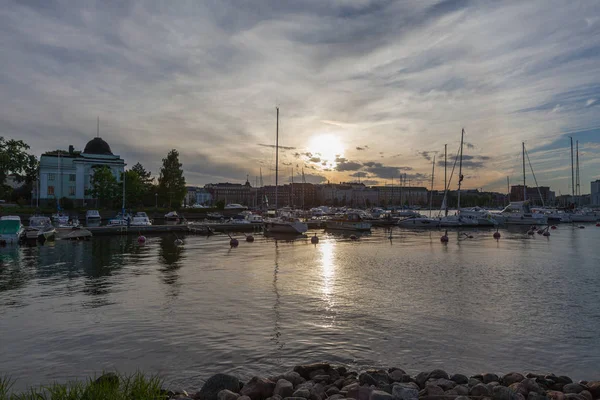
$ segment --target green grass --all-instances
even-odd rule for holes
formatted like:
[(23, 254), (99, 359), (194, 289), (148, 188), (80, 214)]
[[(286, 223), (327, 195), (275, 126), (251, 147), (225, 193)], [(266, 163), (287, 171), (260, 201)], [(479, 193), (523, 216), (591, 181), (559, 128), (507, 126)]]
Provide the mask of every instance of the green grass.
[(140, 373), (136, 373), (132, 375), (112, 375), (112, 379), (107, 379), (99, 381), (91, 378), (86, 381), (76, 381), (65, 384), (55, 383), (47, 386), (33, 387), (21, 393), (12, 392), (14, 381), (9, 377), (0, 377), (0, 400), (163, 400), (167, 399), (166, 393), (162, 388), (163, 380), (156, 376), (146, 376)]

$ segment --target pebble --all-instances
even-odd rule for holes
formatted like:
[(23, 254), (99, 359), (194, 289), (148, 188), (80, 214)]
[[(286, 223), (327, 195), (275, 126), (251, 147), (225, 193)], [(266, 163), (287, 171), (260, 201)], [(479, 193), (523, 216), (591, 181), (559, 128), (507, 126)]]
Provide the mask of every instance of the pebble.
[(377, 390), (373, 390), (370, 395), (369, 400), (393, 400), (393, 396), (390, 394), (384, 391)]
[[(276, 384), (273, 393), (274, 395), (278, 395), (282, 397), (283, 398), (292, 396), (294, 392), (293, 384), (290, 382), (284, 379), (279, 379)], [(226, 400), (231, 400), (229, 399), (223, 399)]]
[(417, 389), (408, 387), (404, 387), (400, 385), (393, 385), (392, 395), (395, 400), (417, 400), (419, 395), (419, 391)]
[(467, 384), (469, 383), (469, 379), (467, 376), (460, 374), (453, 374), (449, 379), (460, 385), (461, 384)]

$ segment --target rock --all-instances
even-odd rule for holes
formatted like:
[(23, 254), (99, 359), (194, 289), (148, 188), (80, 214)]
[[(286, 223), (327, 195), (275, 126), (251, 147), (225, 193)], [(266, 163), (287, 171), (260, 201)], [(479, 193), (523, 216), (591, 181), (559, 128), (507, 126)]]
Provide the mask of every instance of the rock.
[(455, 400), (470, 400), (469, 397), (463, 396), (458, 396), (460, 397), (456, 397)]
[(445, 391), (444, 395), (444, 399), (449, 400), (454, 400), (457, 396), (458, 398), (458, 392), (455, 391), (457, 390), (452, 389), (450, 390)]
[(438, 369), (434, 369), (436, 370), (431, 371), (428, 376), (428, 379), (444, 379), (448, 380), (449, 378), (448, 374), (444, 370)]
[(469, 392), (469, 390), (468, 386), (464, 385), (458, 385), (453, 389), (461, 396), (468, 396)]
[(558, 376), (558, 382), (566, 384), (573, 383), (573, 382), (571, 378), (567, 376), (561, 375), (562, 376)]
[(300, 397), (287, 397), (282, 400), (303, 400), (306, 398)]
[(444, 394), (444, 390), (441, 387), (433, 385), (427, 385), (425, 389), (424, 390), (427, 396), (441, 396)]
[(251, 400), (250, 397), (246, 396), (241, 396), (237, 398), (239, 399), (237, 400)]
[(513, 392), (522, 394), (525, 398), (528, 394), (528, 392), (525, 387), (518, 382), (512, 383), (509, 387)]
[(470, 388), (470, 396), (477, 397), (488, 397), (492, 394), (489, 388), (485, 385), (481, 383), (478, 384)]
[(442, 378), (438, 378), (440, 379), (430, 380), (426, 381), (426, 385), (433, 385), (441, 387), (444, 391), (446, 391), (452, 389), (456, 386), (455, 382), (451, 380)]
[(591, 393), (587, 390), (583, 390), (583, 391), (579, 393), (580, 395), (585, 397), (585, 398), (589, 400), (593, 400), (593, 397)]
[(390, 382), (390, 378), (388, 372), (384, 370), (368, 370), (364, 372), (366, 372), (374, 378), (377, 382), (381, 382), (388, 383)]
[(305, 382), (305, 379), (298, 373), (294, 371), (289, 371), (282, 376), (282, 378), (292, 383), (294, 387), (295, 387), (300, 384)]
[(333, 385), (339, 389), (341, 389), (344, 385), (345, 387), (344, 383), (345, 379), (344, 378), (340, 378), (334, 382)]
[(600, 398), (600, 381), (590, 381), (587, 383), (587, 387), (589, 391), (595, 399)]
[(526, 400), (526, 397), (520, 393), (516, 393), (516, 399), (519, 400)]
[(318, 382), (324, 383), (328, 383), (330, 380), (330, 375), (317, 375), (311, 378), (316, 383), (320, 383)]
[(565, 399), (568, 400), (586, 400), (585, 396), (584, 396), (580, 394), (572, 393), (567, 393), (569, 394), (565, 394)]
[(494, 387), (492, 396), (493, 400), (517, 400), (517, 396), (515, 392), (509, 388), (504, 386), (499, 385)]
[(418, 391), (420, 390), (420, 388), (416, 383), (412, 382), (405, 382), (403, 383), (394, 383), (394, 386), (399, 386), (407, 388), (412, 388)]
[(393, 400), (393, 396), (390, 394), (386, 392), (378, 390), (373, 390), (370, 395), (369, 400)]
[(217, 397), (218, 400), (236, 400), (241, 396), (238, 394), (226, 389), (225, 389), (218, 392)]
[(118, 386), (119, 384), (119, 379), (118, 375), (112, 372), (110, 372), (102, 375), (98, 378), (95, 380), (95, 384), (110, 386)]
[(310, 373), (314, 371), (320, 370), (327, 371), (331, 368), (329, 363), (315, 363), (313, 364), (301, 365), (294, 367), (293, 371), (298, 373), (299, 375), (305, 379), (310, 379)]
[(274, 389), (276, 384), (273, 382), (264, 378), (257, 377), (255, 376), (248, 382), (243, 386), (240, 392), (241, 395), (250, 397), (251, 400), (265, 400), (273, 395)]
[(309, 399), (310, 395), (310, 391), (309, 389), (301, 388), (302, 389), (297, 389), (292, 395), (291, 397)]
[(344, 399), (344, 395), (340, 394), (335, 394), (328, 398), (328, 400), (339, 400)]
[(499, 378), (498, 375), (491, 373), (486, 373), (482, 375), (482, 379), (483, 383), (487, 383), (485, 384), (492, 382), (499, 382)]
[(531, 378), (527, 378), (520, 382), (520, 384), (524, 389), (526, 392), (525, 396), (527, 396), (529, 393), (534, 392), (539, 394), (543, 394), (545, 392), (544, 391), (540, 385), (538, 384), (536, 380)]
[(481, 384), (483, 383), (482, 380), (477, 379), (473, 378), (469, 378), (468, 382), (468, 386), (471, 387), (473, 387), (479, 384)]
[(361, 385), (357, 382), (355, 382), (348, 385), (346, 385), (341, 388), (341, 392), (347, 393), (354, 390), (358, 390), (358, 389), (360, 386)]
[(338, 366), (336, 369), (340, 376), (345, 376), (348, 372), (346, 367), (342, 366)]
[(400, 371), (403, 375), (407, 374), (403, 369), (395, 367), (393, 367), (388, 369), (388, 373), (390, 374), (396, 371)]
[(510, 372), (502, 377), (502, 381), (505, 386), (510, 386), (514, 383), (518, 383), (524, 380), (525, 378), (522, 374), (515, 372)]
[(568, 383), (570, 384), (565, 384), (563, 388), (563, 392), (566, 394), (572, 393), (577, 394), (581, 393), (585, 388), (584, 386), (577, 383)]
[(453, 381), (457, 384), (468, 384), (469, 382), (469, 378), (464, 375), (460, 374), (453, 374), (449, 379)]
[(552, 391), (547, 391), (546, 394), (547, 397), (552, 400), (564, 400), (565, 398), (565, 394), (559, 391), (554, 391), (550, 390)]
[(315, 376), (324, 375), (328, 375), (328, 374), (325, 370), (321, 369), (316, 370), (312, 371), (309, 373), (309, 377), (312, 381), (313, 380)]
[(333, 386), (335, 387), (331, 387), (325, 391), (326, 395), (329, 397), (333, 395), (341, 393), (340, 392), (340, 391), (337, 387)]
[(325, 385), (321, 383), (316, 383), (311, 389), (310, 394), (311, 392), (311, 394), (310, 398), (314, 400), (315, 399), (323, 399), (326, 397), (325, 390)]
[(425, 386), (426, 381), (429, 379), (429, 372), (422, 372), (418, 374), (417, 374), (414, 379), (417, 384), (420, 388), (424, 388)]
[(359, 375), (359, 382), (361, 386), (364, 385), (369, 385), (367, 386), (373, 385), (377, 385), (377, 380), (372, 376), (368, 373), (364, 372)]
[(407, 375), (403, 370), (399, 369), (395, 369), (389, 373), (389, 379), (393, 382), (404, 382), (406, 378), (403, 377), (408, 377), (408, 378), (410, 382), (410, 376)]
[(212, 376), (206, 381), (199, 392), (197, 392), (194, 398), (200, 400), (218, 400), (218, 395), (221, 390), (228, 390), (234, 393), (238, 393), (240, 390), (240, 381), (234, 376), (220, 373)]
[(273, 396), (267, 398), (266, 400), (283, 400), (281, 396), (277, 395), (273, 395)]
[(282, 397), (283, 398), (292, 396), (294, 392), (293, 385), (291, 382), (284, 379), (279, 379), (276, 384), (273, 393), (274, 395), (278, 395)]
[(348, 398), (352, 398), (358, 400), (369, 400), (373, 389), (372, 389), (368, 387), (360, 387), (360, 386), (355, 389), (351, 391), (348, 392), (346, 396)]
[(400, 385), (394, 385), (392, 391), (392, 395), (394, 400), (418, 400), (419, 391), (416, 389), (411, 387), (407, 387)]
[(527, 400), (548, 400), (548, 397), (543, 394), (542, 394), (535, 392), (532, 391), (531, 393), (530, 391), (527, 397)]

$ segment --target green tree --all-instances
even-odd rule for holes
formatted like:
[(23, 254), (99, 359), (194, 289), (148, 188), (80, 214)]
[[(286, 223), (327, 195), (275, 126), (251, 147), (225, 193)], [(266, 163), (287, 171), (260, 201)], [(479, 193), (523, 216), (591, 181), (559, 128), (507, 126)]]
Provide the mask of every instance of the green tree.
[(141, 165), (138, 161), (131, 169), (131, 171), (133, 171), (137, 173), (139, 177), (141, 182), (145, 185), (151, 186), (153, 183), (154, 179), (151, 175), (151, 171), (146, 171), (142, 164)]
[(126, 207), (136, 207), (142, 205), (144, 197), (147, 191), (147, 187), (138, 173), (132, 169), (124, 172), (125, 183)]
[(36, 157), (28, 153), (30, 146), (21, 140), (6, 139), (0, 135), (0, 197), (6, 197), (12, 191), (5, 183), (9, 174), (17, 174), (19, 180), (24, 181), (30, 186), (36, 179), (38, 167), (38, 162)]
[(96, 167), (92, 177), (90, 189), (86, 192), (98, 201), (98, 206), (112, 206), (114, 200), (120, 198), (121, 190), (120, 192), (121, 187), (117, 181), (117, 180), (108, 166)]
[(177, 208), (181, 205), (186, 194), (185, 180), (183, 173), (182, 165), (179, 161), (179, 154), (177, 150), (173, 149), (168, 153), (167, 157), (163, 159), (163, 163), (158, 180), (158, 193), (162, 203), (168, 203), (170, 208), (174, 204)]

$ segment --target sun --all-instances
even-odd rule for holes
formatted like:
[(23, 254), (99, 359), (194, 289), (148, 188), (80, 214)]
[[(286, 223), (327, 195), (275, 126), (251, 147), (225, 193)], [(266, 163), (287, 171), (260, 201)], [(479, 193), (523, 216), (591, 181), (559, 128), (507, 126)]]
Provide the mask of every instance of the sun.
[(335, 158), (343, 157), (345, 148), (342, 142), (338, 136), (331, 134), (321, 134), (313, 136), (309, 141), (308, 148), (314, 159), (320, 159), (320, 163), (326, 163), (327, 166), (335, 166), (337, 163)]

